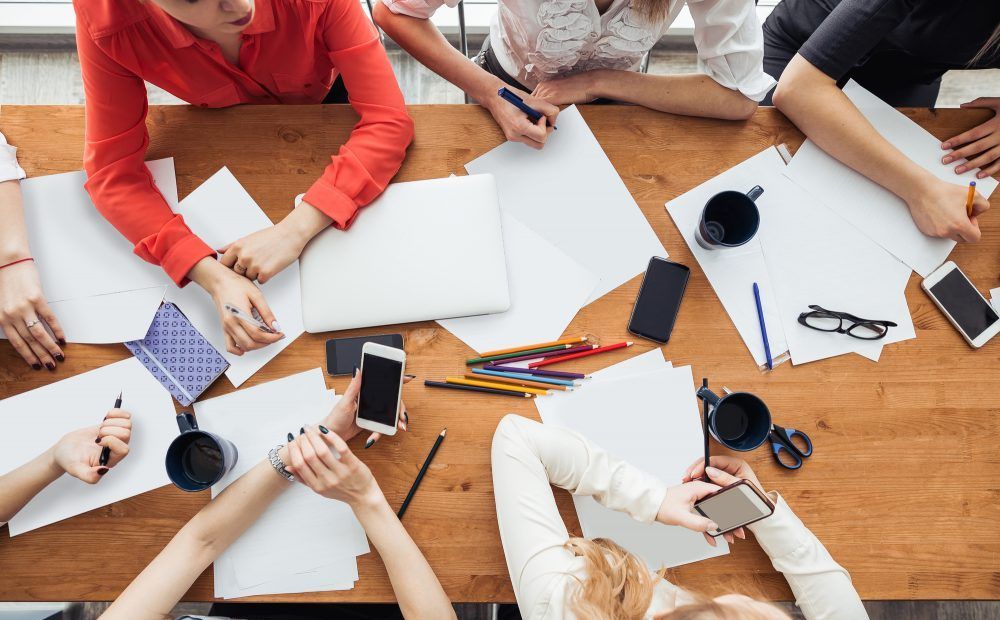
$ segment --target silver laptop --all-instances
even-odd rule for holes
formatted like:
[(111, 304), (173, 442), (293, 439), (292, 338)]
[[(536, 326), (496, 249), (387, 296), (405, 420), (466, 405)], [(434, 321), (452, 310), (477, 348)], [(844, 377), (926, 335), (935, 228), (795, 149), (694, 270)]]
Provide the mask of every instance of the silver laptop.
[(391, 184), (377, 200), (361, 210), (353, 225), (346, 231), (331, 228), (320, 233), (306, 247), (300, 259), (302, 306), (305, 329), (311, 333), (503, 312), (509, 308), (510, 302), (499, 206), (494, 176), (486, 174)]

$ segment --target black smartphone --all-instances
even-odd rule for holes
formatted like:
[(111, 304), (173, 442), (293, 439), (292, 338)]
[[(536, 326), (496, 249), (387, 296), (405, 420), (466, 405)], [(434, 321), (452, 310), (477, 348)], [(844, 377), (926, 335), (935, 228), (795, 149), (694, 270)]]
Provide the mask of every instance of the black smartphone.
[(628, 330), (633, 334), (661, 343), (668, 343), (686, 287), (690, 272), (689, 268), (681, 264), (672, 262), (660, 257), (654, 257), (650, 260), (628, 324)]
[(367, 341), (398, 349), (404, 349), (403, 335), (399, 334), (384, 334), (378, 335), (331, 339), (326, 342), (327, 370), (328, 374), (332, 376), (353, 374), (354, 367), (361, 364), (363, 346)]

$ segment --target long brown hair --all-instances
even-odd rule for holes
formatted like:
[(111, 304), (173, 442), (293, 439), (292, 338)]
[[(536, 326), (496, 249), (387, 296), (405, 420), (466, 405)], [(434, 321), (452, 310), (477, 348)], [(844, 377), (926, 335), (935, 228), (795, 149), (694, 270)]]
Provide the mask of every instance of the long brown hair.
[(632, 7), (643, 17), (651, 23), (658, 23), (662, 21), (666, 18), (671, 0), (632, 0)]
[[(593, 539), (571, 538), (564, 546), (576, 556), (583, 558), (586, 574), (569, 600), (569, 607), (579, 620), (643, 620), (650, 605), (658, 579), (663, 577), (664, 571), (652, 574), (641, 560), (611, 540), (601, 538)], [(738, 606), (694, 594), (695, 602), (678, 607), (665, 616), (663, 620), (772, 620), (779, 615), (778, 609), (755, 601)]]
[(977, 53), (969, 62), (967, 66), (972, 66), (982, 59), (986, 54), (990, 53), (1000, 40), (1000, 24), (998, 24), (991, 35)]

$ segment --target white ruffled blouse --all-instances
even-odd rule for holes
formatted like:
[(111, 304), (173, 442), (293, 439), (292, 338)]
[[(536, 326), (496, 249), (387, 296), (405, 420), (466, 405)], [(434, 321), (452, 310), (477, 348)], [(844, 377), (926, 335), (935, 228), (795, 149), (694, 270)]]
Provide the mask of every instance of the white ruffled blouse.
[[(542, 81), (597, 69), (637, 70), (643, 56), (663, 36), (686, 2), (695, 24), (694, 39), (698, 53), (698, 69), (726, 88), (738, 90), (750, 99), (760, 102), (776, 83), (763, 70), (763, 37), (754, 2), (750, 0), (671, 0), (663, 19), (653, 24), (632, 8), (632, 0), (615, 0), (602, 15), (593, 0), (499, 0), (497, 12), (492, 21), (490, 34), (491, 44), (499, 62), (506, 72), (531, 90)], [(393, 13), (427, 19), (442, 5), (457, 6), (459, 0), (381, 0)]]

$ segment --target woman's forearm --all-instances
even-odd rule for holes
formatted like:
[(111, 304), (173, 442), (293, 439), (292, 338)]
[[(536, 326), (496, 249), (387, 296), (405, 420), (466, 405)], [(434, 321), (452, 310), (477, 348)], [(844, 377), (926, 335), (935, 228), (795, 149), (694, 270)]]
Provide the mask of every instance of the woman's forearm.
[(50, 449), (24, 465), (0, 477), (0, 523), (9, 521), (16, 514), (34, 497), (63, 474), (63, 470), (57, 465)]
[(883, 138), (837, 85), (835, 81), (797, 54), (784, 71), (773, 97), (774, 105), (824, 151), (851, 168), (891, 191), (905, 200), (926, 182), (930, 175)]
[[(200, 510), (173, 538), (163, 550), (136, 578), (102, 616), (102, 620), (158, 620), (168, 617), (170, 611), (198, 577), (220, 554), (249, 528), (281, 493), (290, 486), (289, 482), (275, 472), (269, 461), (263, 460)], [(288, 458), (285, 452), (278, 452), (284, 461)]]
[(683, 115), (735, 120), (748, 119), (757, 108), (757, 103), (738, 91), (723, 87), (708, 76), (700, 74), (660, 75), (645, 74), (633, 71), (605, 70), (591, 71), (593, 79), (592, 94), (597, 97), (632, 103), (660, 111)]
[(0, 265), (8, 262), (29, 256), (30, 254), (27, 232), (23, 212), (23, 203), (18, 180), (0, 181), (0, 220), (3, 224), (0, 228)]
[(384, 563), (391, 583), (404, 617), (418, 619), (428, 618), (441, 619), (455, 618), (455, 612), (439, 581), (425, 558), (379, 491), (369, 499), (352, 508)]

